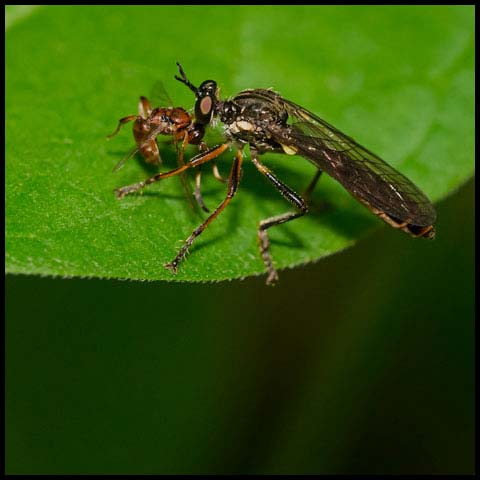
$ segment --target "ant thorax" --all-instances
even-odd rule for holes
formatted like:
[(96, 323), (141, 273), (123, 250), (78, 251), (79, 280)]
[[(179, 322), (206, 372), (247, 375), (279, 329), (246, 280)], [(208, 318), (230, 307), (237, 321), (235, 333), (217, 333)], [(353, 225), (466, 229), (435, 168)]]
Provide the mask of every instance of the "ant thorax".
[(177, 107), (175, 108), (158, 108), (152, 111), (149, 117), (143, 121), (144, 125), (142, 125), (144, 131), (154, 128), (159, 129), (159, 134), (166, 135), (172, 135), (183, 129), (188, 127), (191, 123), (191, 116), (182, 108)]

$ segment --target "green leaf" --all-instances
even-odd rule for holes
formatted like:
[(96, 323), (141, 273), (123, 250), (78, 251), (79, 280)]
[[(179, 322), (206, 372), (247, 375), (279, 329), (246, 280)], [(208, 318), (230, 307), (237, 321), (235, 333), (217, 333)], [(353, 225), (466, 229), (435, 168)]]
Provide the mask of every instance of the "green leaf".
[[(474, 173), (474, 7), (377, 7), (269, 7), (109, 6), (42, 7), (13, 16), (6, 6), (6, 271), (12, 273), (194, 281), (221, 280), (263, 273), (264, 267), (257, 250), (256, 229), (260, 219), (288, 211), (289, 206), (247, 160), (239, 192), (224, 213), (197, 240), (175, 278), (161, 266), (174, 257), (181, 243), (206, 216), (190, 209), (179, 180), (172, 177), (145, 190), (144, 194), (117, 200), (112, 192), (116, 187), (142, 180), (153, 173), (138, 159), (132, 160), (114, 175), (110, 170), (134, 144), (129, 126), (109, 143), (104, 137), (113, 131), (119, 118), (136, 112), (138, 96), (148, 95), (155, 82), (161, 79), (177, 105), (193, 107), (192, 93), (173, 79), (179, 59), (194, 84), (213, 77), (219, 84), (225, 97), (244, 89), (270, 87), (321, 116), (401, 170), (436, 202), (463, 184)], [(330, 178), (322, 178), (313, 196), (315, 208), (311, 215), (271, 230), (272, 254), (278, 267), (283, 268), (314, 260), (347, 248), (381, 223)], [(262, 160), (294, 189), (301, 192), (315, 172), (311, 164), (299, 157), (266, 154)], [(202, 181), (202, 194), (211, 210), (225, 197), (225, 186), (215, 181), (207, 164)], [(165, 171), (175, 166), (175, 150), (166, 144), (162, 149)], [(227, 176), (234, 152), (229, 150), (218, 162), (223, 175)], [(188, 157), (196, 152), (189, 146)]]

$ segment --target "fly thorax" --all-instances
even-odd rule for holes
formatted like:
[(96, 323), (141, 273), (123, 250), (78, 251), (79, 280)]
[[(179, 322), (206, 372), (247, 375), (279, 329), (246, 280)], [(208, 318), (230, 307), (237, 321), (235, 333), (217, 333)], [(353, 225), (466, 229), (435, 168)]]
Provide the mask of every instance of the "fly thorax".
[(255, 128), (254, 124), (246, 120), (242, 119), (239, 119), (232, 122), (228, 125), (229, 129), (232, 134), (239, 134), (243, 132), (252, 132), (256, 129)]
[(239, 114), (239, 109), (237, 105), (230, 101), (229, 101), (219, 103), (218, 108), (218, 115), (220, 116), (220, 120), (225, 124), (229, 124), (235, 121), (235, 120)]

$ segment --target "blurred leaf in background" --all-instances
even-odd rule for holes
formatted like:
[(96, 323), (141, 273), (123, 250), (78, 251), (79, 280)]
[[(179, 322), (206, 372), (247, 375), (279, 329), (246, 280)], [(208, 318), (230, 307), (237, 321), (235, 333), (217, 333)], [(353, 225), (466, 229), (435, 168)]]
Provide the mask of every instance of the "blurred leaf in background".
[[(137, 99), (161, 79), (178, 105), (193, 105), (190, 92), (172, 79), (176, 59), (181, 61), (194, 82), (215, 77), (225, 97), (248, 87), (272, 87), (336, 125), (407, 174), (438, 203), (438, 234), (435, 242), (417, 241), (386, 227), (366, 237), (379, 223), (332, 180), (323, 178), (313, 200), (329, 209), (272, 232), (275, 260), (283, 267), (334, 253), (358, 240), (356, 247), (299, 269), (285, 270), (276, 289), (265, 287), (263, 278), (208, 284), (46, 278), (8, 274), (6, 293), (6, 471), (11, 474), (308, 473), (453, 474), (474, 472), (474, 184), (469, 178), (474, 170), (474, 8), (468, 7), (45, 7), (6, 11), (7, 120), (6, 272), (141, 278), (169, 278), (160, 266), (200, 220), (187, 207), (179, 181), (165, 182), (143, 195), (117, 202), (111, 190), (149, 175), (141, 162), (133, 161), (115, 176), (110, 170), (134, 142), (129, 131), (107, 144), (104, 139), (121, 116), (135, 112)], [(263, 272), (254, 235), (258, 219), (287, 210), (286, 205), (247, 163), (238, 198), (197, 245), (179, 275), (180, 280), (218, 280)], [(314, 172), (305, 160), (266, 155), (265, 162), (294, 187), (301, 190)], [(206, 177), (204, 195), (210, 207), (223, 198), (223, 188)], [(175, 164), (175, 151), (165, 148), (166, 166)], [(219, 165), (224, 174), (231, 162), (231, 152)]]
[[(473, 7), (270, 7), (266, 6), (204, 7), (69, 6), (14, 10), (6, 21), (6, 182), (6, 267), (8, 272), (143, 279), (173, 279), (161, 265), (173, 258), (180, 242), (202, 221), (186, 203), (178, 180), (169, 179), (146, 190), (143, 196), (131, 196), (119, 202), (113, 195), (114, 188), (146, 178), (152, 171), (133, 161), (115, 176), (110, 170), (134, 143), (128, 127), (109, 144), (104, 140), (122, 116), (135, 113), (139, 95), (147, 95), (158, 79), (163, 81), (177, 105), (193, 106), (192, 93), (173, 79), (179, 59), (195, 84), (210, 77), (217, 80), (225, 97), (245, 88), (272, 87), (339, 127), (405, 173), (435, 201), (445, 197), (473, 174), (474, 124), (474, 30)], [(290, 207), (247, 161), (240, 191), (225, 213), (199, 238), (177, 276), (178, 280), (219, 280), (263, 273), (263, 265), (257, 251), (256, 228), (259, 220), (286, 211)], [(329, 204), (325, 209), (272, 231), (273, 253), (279, 268), (306, 262), (344, 249), (381, 224), (329, 177), (322, 180), (313, 199), (316, 205)], [(267, 154), (265, 160), (294, 190), (303, 191), (315, 171), (313, 166), (301, 158)], [(225, 196), (225, 188), (204, 174), (204, 198), (213, 207)], [(166, 169), (175, 165), (175, 150), (165, 146)], [(220, 168), (227, 175), (233, 152), (224, 153)]]

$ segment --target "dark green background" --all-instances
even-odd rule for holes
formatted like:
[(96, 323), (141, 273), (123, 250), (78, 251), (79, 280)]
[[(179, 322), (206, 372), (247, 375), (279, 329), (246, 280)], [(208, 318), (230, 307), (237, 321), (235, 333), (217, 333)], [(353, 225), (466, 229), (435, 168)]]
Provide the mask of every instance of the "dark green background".
[(438, 206), (438, 238), (432, 242), (416, 241), (387, 227), (342, 253), (306, 267), (284, 272), (277, 288), (267, 288), (262, 277), (228, 283), (206, 285), (69, 280), (13, 276), (7, 277), (7, 472), (12, 473), (242, 473), (247, 472), (320, 473), (472, 473), (474, 469), (473, 287), (474, 283), (473, 251), (474, 247), (473, 181)]

